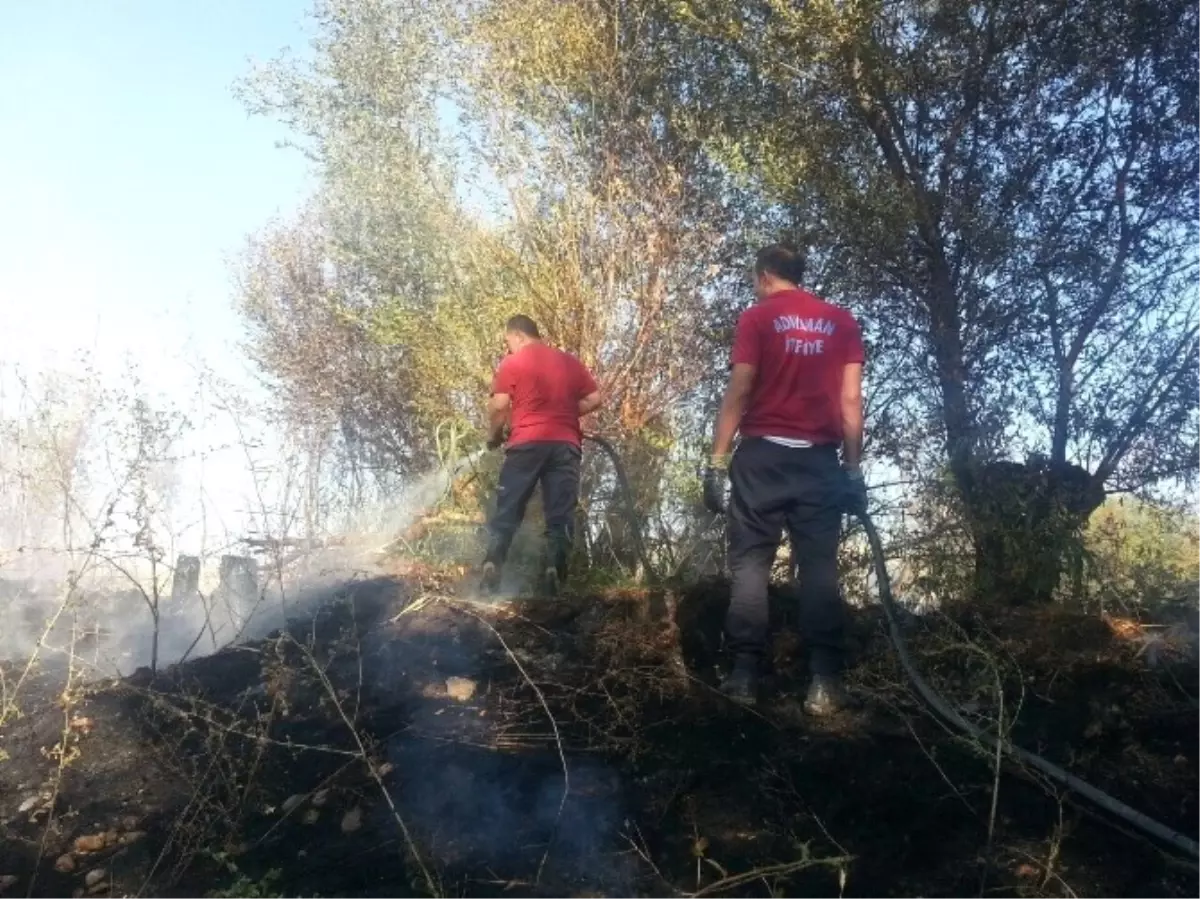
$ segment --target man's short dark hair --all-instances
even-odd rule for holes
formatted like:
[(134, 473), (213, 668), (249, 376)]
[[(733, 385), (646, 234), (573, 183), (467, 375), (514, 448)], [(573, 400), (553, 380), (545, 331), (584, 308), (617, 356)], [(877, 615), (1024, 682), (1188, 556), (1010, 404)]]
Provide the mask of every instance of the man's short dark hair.
[(756, 255), (755, 270), (757, 275), (770, 274), (797, 285), (803, 281), (805, 270), (805, 256), (791, 244), (777, 243), (760, 249)]
[(511, 317), (507, 320), (505, 328), (506, 332), (513, 332), (520, 333), (532, 338), (540, 339), (540, 333), (537, 325), (531, 317), (522, 314), (518, 314)]

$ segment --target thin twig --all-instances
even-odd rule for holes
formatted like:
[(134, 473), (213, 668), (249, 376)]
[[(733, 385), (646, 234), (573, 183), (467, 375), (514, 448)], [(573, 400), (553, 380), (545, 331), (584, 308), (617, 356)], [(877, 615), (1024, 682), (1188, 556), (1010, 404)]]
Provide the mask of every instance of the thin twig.
[[(67, 766), (74, 760), (70, 752), (73, 734), (71, 723), (75, 703), (74, 684), (76, 671), (73, 664), (69, 664), (66, 684), (61, 694), (63, 713), (63, 724), (57, 749), (58, 761), (54, 776), (46, 823), (41, 836), (38, 851), (38, 860), (44, 859), (50, 835), (55, 823), (55, 810)], [(73, 659), (77, 630), (77, 617), (73, 612), (71, 635), (71, 655)], [(27, 897), (33, 895), (36, 883), (39, 865), (35, 865), (29, 884)]]
[(998, 805), (1000, 782), (1003, 763), (1003, 749), (1005, 737), (1005, 717), (1003, 684), (998, 669), (993, 666), (993, 674), (995, 678), (998, 707), (997, 714), (997, 737), (995, 746), (992, 791), (984, 856), (984, 864), (980, 882), (980, 895), (982, 896), (985, 889), (992, 856)]
[(521, 675), (537, 696), (554, 733), (556, 747), (562, 767), (564, 784), (562, 796), (556, 814), (552, 837), (539, 863), (534, 883), (540, 883), (541, 876), (559, 828), (570, 790), (570, 778), (568, 765), (559, 728), (542, 691), (528, 674), (524, 667), (497, 629), (490, 622), (470, 608), (462, 608), (466, 613), (472, 615), (495, 636)]
[(433, 896), (440, 895), (438, 888), (425, 862), (409, 829), (384, 782), (381, 774), (371, 758), (354, 723), (350, 718), (324, 670), (306, 647), (293, 640), (305, 655), (312, 669), (316, 674), (335, 708), (357, 745), (359, 754), (384, 798), (406, 842), (408, 849), (419, 869), (427, 887)]
[(853, 856), (845, 855), (816, 859), (807, 857), (791, 862), (768, 866), (724, 878), (700, 890), (686, 895), (691, 899), (698, 899), (703, 896), (713, 895), (761, 878), (786, 876), (801, 870), (820, 865), (841, 868), (853, 860)]

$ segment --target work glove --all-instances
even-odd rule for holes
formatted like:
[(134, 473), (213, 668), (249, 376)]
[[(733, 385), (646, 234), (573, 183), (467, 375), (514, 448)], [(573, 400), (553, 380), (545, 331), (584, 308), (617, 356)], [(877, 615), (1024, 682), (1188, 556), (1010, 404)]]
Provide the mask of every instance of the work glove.
[(855, 469), (844, 469), (842, 475), (841, 504), (845, 512), (852, 514), (857, 514), (867, 511), (867, 492), (865, 482), (861, 470)]
[(716, 515), (724, 514), (727, 506), (728, 466), (728, 457), (723, 458), (714, 458), (704, 470), (702, 477), (704, 506), (710, 512)]

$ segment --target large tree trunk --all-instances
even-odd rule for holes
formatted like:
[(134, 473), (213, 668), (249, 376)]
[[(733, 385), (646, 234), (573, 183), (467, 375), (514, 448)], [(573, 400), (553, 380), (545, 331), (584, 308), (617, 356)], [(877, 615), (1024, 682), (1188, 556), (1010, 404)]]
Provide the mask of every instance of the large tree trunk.
[(1025, 463), (995, 462), (976, 465), (962, 484), (976, 553), (975, 587), (979, 598), (1016, 606), (1050, 602), (1063, 574), (1070, 549), (1076, 544), (1091, 513), (1103, 502), (1104, 492), (1087, 471), (1073, 464), (1034, 460)]

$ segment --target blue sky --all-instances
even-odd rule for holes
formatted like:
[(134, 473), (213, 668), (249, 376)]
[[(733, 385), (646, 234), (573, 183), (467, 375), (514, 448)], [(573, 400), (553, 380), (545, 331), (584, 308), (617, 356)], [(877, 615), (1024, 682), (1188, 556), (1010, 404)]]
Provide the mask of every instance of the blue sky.
[[(106, 380), (119, 384), (126, 358), (135, 358), (144, 385), (183, 408), (195, 399), (195, 364), (205, 364), (234, 382), (245, 383), (247, 366), (239, 347), (242, 331), (234, 306), (229, 262), (250, 235), (276, 216), (287, 216), (306, 198), (311, 186), (305, 161), (295, 151), (276, 148), (286, 134), (275, 122), (249, 116), (233, 93), (234, 82), (248, 72), (252, 61), (274, 58), (285, 46), (306, 53), (309, 0), (42, 0), (5, 4), (0, 40), (0, 115), (5, 135), (0, 151), (0, 367), (30, 371), (71, 369), (79, 352), (88, 352)], [(238, 474), (246, 460), (237, 452), (227, 457), (223, 476), (209, 462), (207, 495), (224, 494), (225, 513), (245, 507), (250, 488)], [(218, 445), (228, 437), (210, 429), (192, 439)]]
[(232, 306), (228, 260), (248, 235), (275, 215), (293, 211), (307, 190), (306, 165), (296, 152), (275, 148), (284, 133), (274, 122), (250, 117), (232, 94), (233, 82), (248, 71), (250, 59), (273, 58), (284, 46), (304, 50), (307, 0), (223, 0), (201, 3), (178, 0), (42, 0), (7, 4), (0, 39), (0, 117), (7, 140), (0, 142), (0, 303), (5, 313), (0, 335), (0, 358), (34, 367), (62, 364), (80, 349), (93, 349), (102, 368), (111, 370), (125, 353), (135, 352), (147, 374), (171, 391), (187, 379), (174, 347), (189, 337), (204, 357), (233, 363), (231, 339), (240, 330)]

